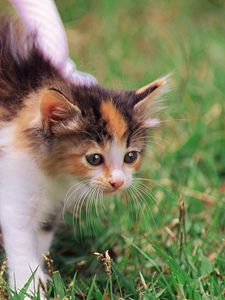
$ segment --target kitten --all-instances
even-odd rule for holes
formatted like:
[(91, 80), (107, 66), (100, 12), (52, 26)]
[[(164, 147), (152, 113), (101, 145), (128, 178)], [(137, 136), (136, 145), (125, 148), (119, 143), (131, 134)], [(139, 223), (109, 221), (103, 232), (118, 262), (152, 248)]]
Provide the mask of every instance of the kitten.
[(14, 289), (20, 290), (34, 271), (34, 281), (29, 290), (34, 292), (40, 279), (44, 284), (46, 280), (42, 265), (42, 254), (48, 251), (53, 237), (57, 216), (62, 206), (62, 202), (67, 191), (78, 183), (82, 183), (82, 189), (76, 191), (79, 198), (82, 190), (95, 188), (107, 194), (126, 188), (132, 184), (132, 173), (141, 167), (141, 158), (147, 142), (147, 134), (149, 129), (158, 125), (160, 121), (152, 116), (158, 110), (161, 97), (169, 88), (168, 77), (161, 78), (135, 91), (114, 91), (105, 89), (97, 85), (89, 87), (75, 85), (63, 78), (58, 70), (43, 55), (36, 47), (34, 37), (27, 37), (18, 24), (7, 21), (2, 21), (0, 27), (0, 223), (3, 235), (4, 246), (8, 260), (10, 286)]

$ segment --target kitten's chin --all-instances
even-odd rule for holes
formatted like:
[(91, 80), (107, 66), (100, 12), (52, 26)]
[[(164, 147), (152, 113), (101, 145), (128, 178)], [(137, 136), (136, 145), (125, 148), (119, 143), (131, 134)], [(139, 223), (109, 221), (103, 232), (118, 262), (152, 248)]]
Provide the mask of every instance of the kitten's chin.
[(117, 190), (111, 190), (113, 191), (109, 190), (111, 191), (106, 190), (105, 192), (104, 190), (104, 194), (107, 196), (110, 196), (115, 194), (119, 191)]

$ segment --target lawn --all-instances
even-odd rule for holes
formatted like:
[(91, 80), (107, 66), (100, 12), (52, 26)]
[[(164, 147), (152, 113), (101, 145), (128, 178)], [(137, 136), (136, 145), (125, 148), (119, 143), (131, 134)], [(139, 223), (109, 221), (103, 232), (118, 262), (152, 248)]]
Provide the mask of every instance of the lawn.
[[(71, 55), (80, 70), (90, 72), (97, 78), (99, 83), (111, 88), (134, 89), (172, 71), (175, 83), (172, 91), (165, 100), (165, 110), (160, 114), (162, 122), (159, 128), (151, 132), (149, 144), (141, 172), (135, 176), (144, 180), (136, 179), (136, 197), (122, 195), (105, 201), (104, 207), (98, 205), (87, 218), (85, 209), (79, 221), (70, 212), (65, 215), (50, 252), (51, 257), (46, 260), (52, 281), (47, 292), (49, 299), (187, 299), (192, 300), (205, 299), (224, 299), (225, 295), (225, 86), (225, 3), (221, 0), (202, 0), (118, 1), (57, 0), (57, 4), (64, 23), (69, 41)], [(7, 291), (4, 257), (3, 250), (0, 257), (2, 264), (0, 272), (0, 299), (4, 299)], [(6, 0), (1, 0), (0, 11), (12, 11)], [(23, 299), (22, 295), (9, 295), (9, 299)]]

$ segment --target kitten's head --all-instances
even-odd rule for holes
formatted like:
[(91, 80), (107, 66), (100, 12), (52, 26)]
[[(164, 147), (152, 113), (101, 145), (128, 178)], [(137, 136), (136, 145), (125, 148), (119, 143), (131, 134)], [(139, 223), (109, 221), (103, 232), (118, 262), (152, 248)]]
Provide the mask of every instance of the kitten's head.
[(63, 79), (60, 73), (37, 47), (35, 36), (28, 36), (17, 24), (6, 19), (6, 21), (0, 21), (0, 47), (1, 51), (0, 60), (0, 104), (4, 112), (4, 120), (9, 121), (13, 120), (16, 124), (16, 147), (27, 147), (37, 161), (41, 169), (50, 176), (56, 176), (61, 174), (70, 175), (85, 181), (90, 185), (101, 188), (105, 192), (110, 192), (127, 187), (131, 184), (133, 172), (140, 167), (142, 155), (147, 142), (147, 134), (149, 129), (158, 125), (160, 121), (154, 117), (154, 113), (161, 108), (161, 96), (169, 89), (168, 77), (161, 78), (140, 89), (130, 92), (119, 92), (106, 90), (96, 85), (91, 87), (77, 86)]
[(41, 135), (45, 146), (43, 151), (45, 158), (42, 166), (49, 174), (54, 175), (62, 173), (74, 176), (83, 180), (89, 185), (97, 187), (106, 193), (110, 193), (120, 189), (126, 188), (132, 183), (132, 174), (141, 167), (141, 160), (147, 141), (147, 134), (149, 129), (158, 125), (160, 121), (153, 115), (161, 108), (161, 96), (169, 90), (168, 76), (153, 82), (144, 87), (132, 92), (122, 92), (108, 91), (97, 86), (89, 87), (72, 87), (69, 91), (65, 89), (52, 87), (44, 91), (40, 99), (40, 128), (36, 132), (36, 137)]

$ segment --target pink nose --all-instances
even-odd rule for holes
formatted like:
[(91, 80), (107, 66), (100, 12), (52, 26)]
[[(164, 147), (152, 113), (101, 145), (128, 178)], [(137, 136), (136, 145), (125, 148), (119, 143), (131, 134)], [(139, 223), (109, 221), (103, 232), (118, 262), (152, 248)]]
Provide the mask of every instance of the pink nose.
[(115, 189), (117, 189), (121, 187), (124, 183), (124, 181), (122, 180), (118, 180), (116, 181), (110, 181), (111, 186)]

